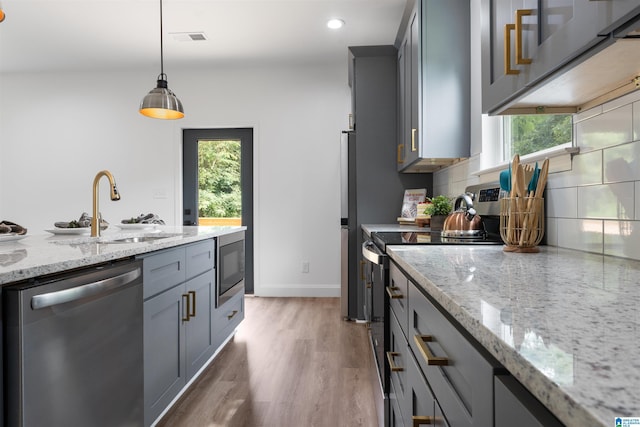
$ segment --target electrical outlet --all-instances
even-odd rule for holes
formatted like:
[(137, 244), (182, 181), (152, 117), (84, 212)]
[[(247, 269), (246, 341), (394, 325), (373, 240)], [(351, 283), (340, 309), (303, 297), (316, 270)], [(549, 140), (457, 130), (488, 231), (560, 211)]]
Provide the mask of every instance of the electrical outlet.
[(309, 273), (309, 268), (310, 264), (309, 261), (303, 261), (302, 264), (302, 273)]

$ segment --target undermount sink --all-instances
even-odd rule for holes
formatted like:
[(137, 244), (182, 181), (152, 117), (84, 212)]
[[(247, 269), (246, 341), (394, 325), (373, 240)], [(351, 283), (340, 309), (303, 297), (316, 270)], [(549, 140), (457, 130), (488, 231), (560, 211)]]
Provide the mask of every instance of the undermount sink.
[(160, 233), (156, 234), (150, 234), (132, 235), (108, 237), (103, 236), (101, 237), (85, 237), (73, 239), (57, 240), (51, 243), (71, 245), (96, 244), (120, 244), (143, 243), (150, 243), (176, 237), (183, 236), (183, 233)]
[(142, 236), (128, 237), (111, 240), (99, 241), (99, 243), (138, 243), (151, 242), (159, 240), (177, 236), (178, 235), (165, 235), (157, 236)]

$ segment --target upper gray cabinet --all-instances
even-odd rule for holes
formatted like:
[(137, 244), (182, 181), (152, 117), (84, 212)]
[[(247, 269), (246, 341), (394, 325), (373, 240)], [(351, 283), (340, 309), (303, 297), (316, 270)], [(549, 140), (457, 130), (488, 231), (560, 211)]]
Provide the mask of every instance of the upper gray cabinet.
[(405, 172), (431, 172), (454, 162), (458, 159), (470, 156), (470, 3), (465, 0), (417, 0), (412, 6), (408, 19), (400, 29), (402, 36), (398, 54), (398, 99), (399, 121), (397, 152), (398, 170)]
[[(550, 85), (560, 70), (564, 72), (581, 64), (590, 56), (615, 43), (614, 29), (640, 14), (640, 0), (608, 0), (602, 1), (584, 0), (482, 0), (482, 111), (488, 114), (541, 112), (548, 108), (547, 112), (575, 112), (577, 105), (585, 103), (586, 99), (573, 94), (582, 92), (593, 99), (594, 79), (600, 78), (593, 74), (594, 65), (581, 66), (575, 76), (561, 79)], [(539, 92), (537, 96), (527, 97), (532, 91), (547, 84), (551, 90)], [(580, 89), (580, 79), (590, 80), (584, 83), (588, 90)], [(604, 59), (599, 67), (611, 67), (611, 63)]]

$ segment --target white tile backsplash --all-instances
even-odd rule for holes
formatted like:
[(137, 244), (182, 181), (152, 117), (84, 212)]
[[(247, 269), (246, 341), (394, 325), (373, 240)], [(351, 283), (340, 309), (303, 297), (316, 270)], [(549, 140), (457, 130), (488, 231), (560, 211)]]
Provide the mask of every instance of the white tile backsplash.
[(634, 182), (627, 182), (602, 185), (578, 187), (578, 217), (583, 218), (618, 219), (633, 219), (635, 214), (634, 191)]
[(582, 153), (583, 152), (594, 150), (630, 142), (632, 138), (633, 117), (632, 104), (626, 105), (593, 117), (587, 120), (582, 121), (576, 124), (576, 142)]
[(565, 218), (578, 218), (578, 196), (577, 187), (570, 187), (572, 188), (551, 189), (547, 189), (545, 198), (546, 212), (548, 217)]
[[(571, 170), (549, 174), (545, 198), (546, 210), (546, 245), (555, 246), (640, 260), (640, 90), (633, 93), (574, 116), (574, 139), (581, 152), (571, 160)], [(468, 166), (468, 161), (456, 165), (455, 175), (447, 168), (434, 174), (434, 187), (442, 189), (443, 194), (453, 194), (478, 181), (478, 177), (468, 175), (461, 181), (461, 172), (472, 173), (478, 170)]]

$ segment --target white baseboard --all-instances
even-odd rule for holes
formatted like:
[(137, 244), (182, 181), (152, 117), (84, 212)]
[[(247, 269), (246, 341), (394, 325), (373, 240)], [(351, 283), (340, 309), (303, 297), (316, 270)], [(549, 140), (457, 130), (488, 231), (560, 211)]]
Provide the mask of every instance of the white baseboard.
[(268, 285), (262, 285), (255, 288), (254, 293), (255, 296), (269, 297), (340, 297), (340, 285)]

